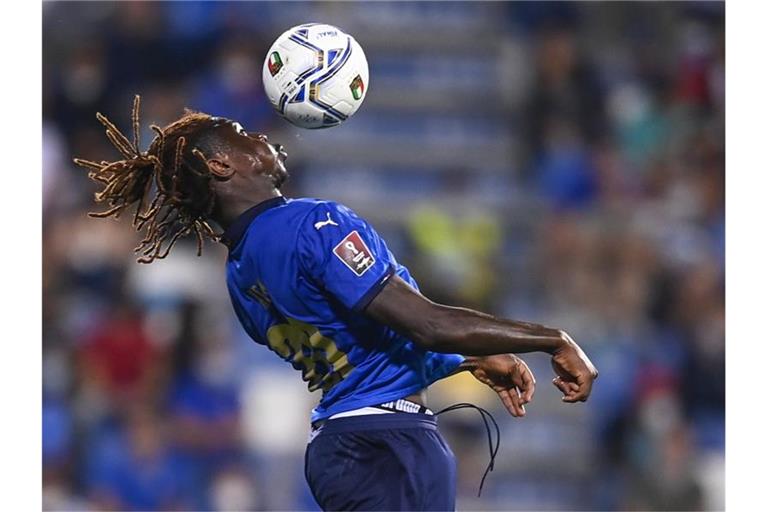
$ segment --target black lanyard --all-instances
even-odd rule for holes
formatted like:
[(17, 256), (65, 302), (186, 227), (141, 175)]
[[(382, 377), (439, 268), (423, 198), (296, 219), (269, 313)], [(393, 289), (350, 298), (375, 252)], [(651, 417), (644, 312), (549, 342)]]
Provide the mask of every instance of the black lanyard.
[[(490, 456), (490, 460), (481, 480), (478, 492), (478, 497), (480, 497), (485, 480), (489, 472), (493, 470), (496, 456), (500, 446), (500, 430), (496, 421), (488, 411), (476, 405), (468, 403), (457, 403), (441, 410), (435, 413), (436, 416), (446, 412), (454, 411), (459, 409), (470, 408), (476, 409), (481, 416), (485, 425), (488, 438)], [(492, 440), (491, 431), (488, 419), (491, 421), (496, 431), (496, 441), (495, 448)]]

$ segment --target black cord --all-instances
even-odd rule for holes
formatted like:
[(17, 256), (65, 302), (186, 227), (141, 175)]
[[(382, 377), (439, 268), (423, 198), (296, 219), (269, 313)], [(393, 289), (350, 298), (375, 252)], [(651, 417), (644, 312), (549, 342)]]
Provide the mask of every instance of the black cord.
[[(435, 416), (445, 413), (461, 409), (470, 408), (476, 409), (480, 414), (485, 425), (488, 439), (489, 447), (490, 460), (481, 480), (478, 492), (478, 497), (480, 497), (485, 480), (487, 476), (494, 468), (495, 459), (500, 446), (500, 430), (498, 424), (491, 414), (485, 409), (470, 403), (457, 403), (443, 409), (435, 413)], [(492, 441), (491, 430), (486, 416), (490, 419), (496, 431), (496, 445), (494, 446)]]

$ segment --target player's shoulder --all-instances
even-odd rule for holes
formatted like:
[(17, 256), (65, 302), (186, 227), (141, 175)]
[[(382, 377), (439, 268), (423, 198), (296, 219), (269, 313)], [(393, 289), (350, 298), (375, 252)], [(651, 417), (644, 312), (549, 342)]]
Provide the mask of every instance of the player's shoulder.
[(325, 254), (328, 249), (336, 246), (344, 241), (347, 236), (370, 236), (374, 229), (350, 208), (334, 201), (304, 198), (294, 200), (297, 208), (306, 209), (298, 230), (296, 242), (300, 252), (319, 253)]
[(309, 212), (320, 212), (327, 211), (343, 213), (347, 214), (354, 213), (352, 209), (340, 203), (330, 200), (311, 198), (294, 198), (289, 201), (291, 205), (295, 205), (296, 208), (303, 209)]
[(317, 223), (327, 222), (331, 226), (341, 223), (345, 223), (351, 220), (360, 220), (360, 218), (352, 209), (345, 205), (334, 201), (312, 198), (298, 198), (290, 200), (290, 204), (303, 214), (303, 224), (316, 228)]

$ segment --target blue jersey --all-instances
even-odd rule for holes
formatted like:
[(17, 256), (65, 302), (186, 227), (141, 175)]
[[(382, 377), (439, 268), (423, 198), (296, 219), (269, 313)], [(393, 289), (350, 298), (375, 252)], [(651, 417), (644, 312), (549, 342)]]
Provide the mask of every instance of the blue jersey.
[(460, 355), (432, 353), (417, 346), (414, 342), (366, 316), (362, 311), (395, 273), (415, 288), (416, 284), (406, 268), (398, 263), (374, 229), (347, 207), (332, 202), (309, 199), (288, 200), (278, 197), (256, 205), (238, 218), (223, 235), (230, 250), (227, 265), (227, 285), (236, 314), (248, 334), (257, 342), (265, 345), (300, 372), (310, 391), (322, 390), (322, 398), (312, 414), (313, 422), (337, 413), (403, 398), (450, 374), (465, 359)]

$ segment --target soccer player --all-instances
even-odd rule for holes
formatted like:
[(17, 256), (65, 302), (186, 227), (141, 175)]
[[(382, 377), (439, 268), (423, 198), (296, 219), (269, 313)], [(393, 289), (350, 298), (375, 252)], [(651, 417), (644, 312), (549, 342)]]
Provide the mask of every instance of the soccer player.
[(201, 252), (205, 237), (224, 243), (229, 248), (226, 279), (235, 313), (249, 335), (298, 370), (311, 391), (322, 390), (322, 396), (311, 417), (312, 431), (306, 453), (305, 475), (315, 498), (324, 510), (453, 510), (455, 506), (455, 459), (438, 431), (433, 413), (426, 407), (425, 390), (433, 382), (465, 370), (495, 391), (510, 414), (519, 418), (534, 395), (535, 379), (526, 364), (514, 354), (535, 351), (551, 354), (555, 385), (563, 394), (563, 402), (586, 401), (598, 372), (583, 351), (564, 331), (539, 325), (502, 319), (467, 309), (440, 305), (423, 296), (406, 267), (399, 263), (372, 226), (345, 206), (329, 201), (284, 198), (279, 191), (287, 176), (285, 150), (262, 135), (249, 133), (237, 122), (192, 111), (165, 127), (151, 126), (156, 135), (146, 153), (139, 150), (139, 96), (133, 106), (131, 141), (102, 115), (96, 114), (108, 137), (124, 158), (113, 162), (74, 161), (105, 187), (95, 197), (109, 208), (93, 216), (110, 218), (134, 207), (133, 224), (146, 235), (137, 248), (142, 263), (165, 257), (180, 237), (194, 234)]

